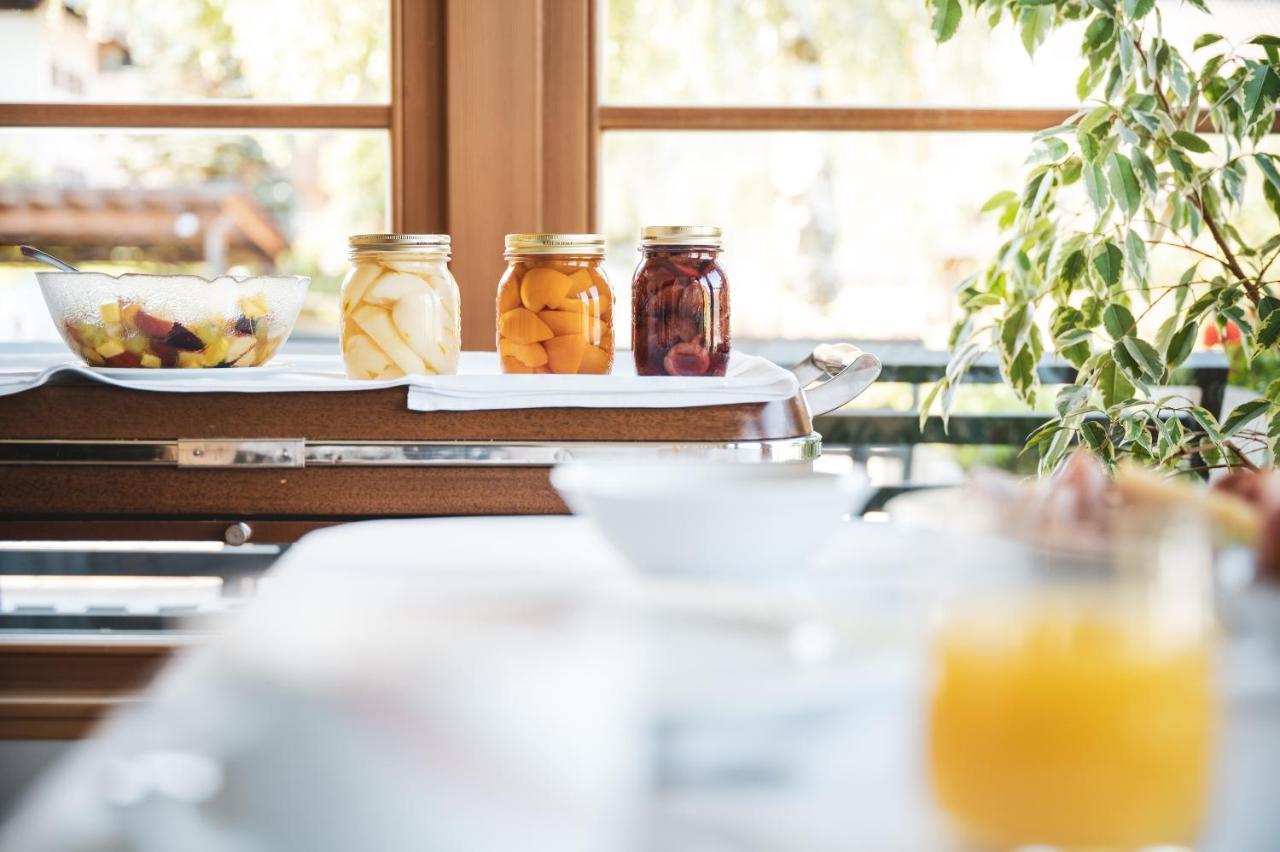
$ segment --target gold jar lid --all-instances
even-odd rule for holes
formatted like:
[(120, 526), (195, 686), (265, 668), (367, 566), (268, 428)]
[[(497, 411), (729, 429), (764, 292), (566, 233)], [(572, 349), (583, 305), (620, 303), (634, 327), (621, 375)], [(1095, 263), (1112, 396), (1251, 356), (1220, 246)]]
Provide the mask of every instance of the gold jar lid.
[(657, 226), (645, 226), (641, 232), (642, 244), (647, 246), (658, 245), (674, 245), (720, 247), (722, 238), (722, 229), (716, 226), (690, 225), (661, 225)]
[(451, 251), (451, 240), (448, 234), (395, 234), (385, 233), (354, 235), (349, 238), (349, 245), (352, 252), (365, 252), (437, 255), (449, 259)]
[(509, 257), (515, 255), (569, 255), (605, 257), (605, 238), (601, 235), (595, 234), (532, 233), (530, 234), (508, 234), (505, 238), (505, 255)]

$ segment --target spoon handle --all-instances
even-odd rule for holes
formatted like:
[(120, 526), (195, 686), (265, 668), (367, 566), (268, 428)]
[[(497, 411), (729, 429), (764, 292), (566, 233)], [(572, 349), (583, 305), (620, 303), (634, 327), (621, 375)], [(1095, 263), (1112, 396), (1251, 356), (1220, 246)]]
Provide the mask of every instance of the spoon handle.
[(20, 253), (31, 259), (45, 264), (64, 272), (76, 273), (80, 271), (73, 266), (43, 251), (28, 245), (20, 245)]

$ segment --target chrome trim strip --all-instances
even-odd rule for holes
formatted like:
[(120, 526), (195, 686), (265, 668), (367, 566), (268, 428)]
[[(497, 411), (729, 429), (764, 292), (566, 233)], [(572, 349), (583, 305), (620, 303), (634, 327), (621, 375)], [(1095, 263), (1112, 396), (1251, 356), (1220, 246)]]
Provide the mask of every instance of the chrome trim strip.
[(229, 439), (162, 441), (132, 440), (77, 441), (57, 440), (0, 440), (0, 465), (87, 465), (104, 466), (141, 465), (192, 467), (412, 466), (483, 467), (522, 466), (546, 467), (572, 460), (625, 457), (629, 458), (680, 455), (748, 462), (809, 462), (821, 456), (821, 437), (816, 432), (806, 436), (774, 440), (715, 442), (524, 442), (452, 441), (394, 442), (303, 442), (298, 439), (254, 440)]

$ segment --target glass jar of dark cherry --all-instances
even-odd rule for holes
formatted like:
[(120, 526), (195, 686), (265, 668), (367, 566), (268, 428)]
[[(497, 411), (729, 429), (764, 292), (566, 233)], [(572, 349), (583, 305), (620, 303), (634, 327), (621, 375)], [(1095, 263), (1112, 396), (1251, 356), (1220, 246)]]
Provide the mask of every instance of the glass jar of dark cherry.
[(719, 227), (697, 226), (650, 226), (642, 229), (641, 259), (633, 278), (632, 301), (633, 345), (636, 370), (639, 375), (704, 376), (725, 376), (730, 352), (730, 317), (728, 281), (718, 259), (722, 235)]

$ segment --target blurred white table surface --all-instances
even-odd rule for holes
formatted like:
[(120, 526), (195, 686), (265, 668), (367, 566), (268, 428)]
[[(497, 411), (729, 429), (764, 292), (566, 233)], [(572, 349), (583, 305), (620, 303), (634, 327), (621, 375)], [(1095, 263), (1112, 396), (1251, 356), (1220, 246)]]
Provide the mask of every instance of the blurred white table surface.
[[(850, 522), (814, 566), (745, 581), (652, 579), (637, 575), (584, 520), (567, 516), (379, 521), (332, 528), (305, 537), (265, 577), (260, 596), (202, 649), (183, 654), (159, 677), (142, 706), (117, 715), (50, 774), (0, 837), (1, 852), (164, 850), (219, 852), (437, 849), (709, 852), (713, 850), (926, 850), (954, 848), (930, 802), (922, 761), (925, 629), (946, 571), (962, 560), (983, 558), (944, 536), (886, 524)], [(1253, 668), (1237, 679), (1228, 660), (1230, 703), (1211, 821), (1200, 849), (1273, 850), (1280, 828), (1273, 792), (1280, 769), (1280, 689)]]

